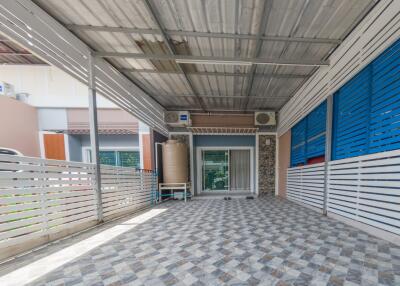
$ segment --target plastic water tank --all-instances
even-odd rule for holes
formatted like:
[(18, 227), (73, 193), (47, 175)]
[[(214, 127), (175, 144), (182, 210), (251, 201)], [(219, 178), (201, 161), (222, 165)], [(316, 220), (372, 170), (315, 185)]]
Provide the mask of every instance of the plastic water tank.
[(176, 140), (168, 140), (167, 142), (163, 143), (162, 147), (163, 169), (163, 173), (164, 183), (186, 183), (188, 180), (188, 156), (187, 145)]

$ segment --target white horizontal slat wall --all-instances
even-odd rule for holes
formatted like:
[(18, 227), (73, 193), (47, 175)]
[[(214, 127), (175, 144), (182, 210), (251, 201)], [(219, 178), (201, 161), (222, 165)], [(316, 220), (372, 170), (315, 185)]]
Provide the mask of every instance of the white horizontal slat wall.
[(385, 152), (333, 161), (328, 163), (328, 212), (332, 212), (357, 221), (398, 234), (400, 234), (400, 150)]
[(49, 160), (19, 156), (0, 155), (0, 246), (16, 244), (37, 237), (60, 231), (88, 221), (96, 221), (97, 213), (93, 183), (95, 178), (93, 165), (88, 164), (55, 160)]
[(122, 212), (131, 211), (135, 211), (151, 205), (152, 193), (157, 186), (156, 183), (156, 176), (153, 172), (141, 170), (136, 170), (132, 168), (120, 167), (101, 165), (102, 191), (103, 214), (105, 218), (109, 217)]
[(397, 40), (399, 36), (400, 26), (400, 1), (394, 0), (380, 0), (372, 10), (351, 33), (335, 51), (329, 58), (330, 64), (328, 67), (320, 67), (316, 72), (295, 94), (282, 108), (279, 113), (278, 136), (282, 135), (328, 97), (336, 91), (344, 84), (373, 60), (382, 52)]
[(287, 198), (292, 201), (297, 202), (308, 205), (318, 208), (322, 211), (324, 202), (324, 195), (325, 173), (325, 164), (323, 163), (316, 164), (298, 167), (288, 168), (287, 173)]

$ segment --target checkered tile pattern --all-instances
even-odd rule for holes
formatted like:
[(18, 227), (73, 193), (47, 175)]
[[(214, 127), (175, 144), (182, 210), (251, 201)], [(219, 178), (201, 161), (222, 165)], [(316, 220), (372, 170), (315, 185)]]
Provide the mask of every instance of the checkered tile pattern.
[(400, 285), (400, 248), (390, 243), (343, 224), (333, 219), (322, 216), (311, 210), (287, 201), (269, 197), (254, 200), (234, 199), (228, 201), (217, 199), (194, 200), (187, 203), (179, 202), (170, 202), (162, 204), (159, 208), (169, 208), (165, 212), (111, 241), (35, 281), (34, 285), (147, 285), (151, 286), (178, 285), (351, 285)]

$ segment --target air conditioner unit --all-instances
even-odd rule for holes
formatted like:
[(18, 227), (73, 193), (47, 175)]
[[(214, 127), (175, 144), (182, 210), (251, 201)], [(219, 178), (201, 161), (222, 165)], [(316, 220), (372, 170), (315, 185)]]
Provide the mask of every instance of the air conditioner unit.
[(14, 87), (14, 86), (8, 83), (0, 81), (0, 96), (4, 96), (11, 97), (15, 98)]
[(164, 118), (165, 122), (167, 125), (179, 127), (180, 126), (190, 126), (190, 115), (188, 111), (166, 111), (164, 114)]
[(267, 111), (265, 112), (255, 112), (254, 122), (256, 122), (253, 124), (258, 125), (269, 126), (276, 125), (276, 119), (275, 112), (271, 111)]

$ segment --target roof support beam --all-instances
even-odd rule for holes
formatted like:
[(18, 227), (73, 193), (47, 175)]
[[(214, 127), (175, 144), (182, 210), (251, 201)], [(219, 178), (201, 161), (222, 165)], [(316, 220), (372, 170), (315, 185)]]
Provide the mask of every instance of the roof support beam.
[[(83, 31), (113, 32), (121, 33), (134, 34), (142, 34), (161, 35), (161, 30), (157, 29), (144, 29), (138, 28), (116, 27), (99, 26), (81, 25), (66, 25), (69, 29), (76, 32)], [(165, 30), (166, 33), (171, 36), (196, 37), (219, 38), (237, 39), (250, 40), (257, 40), (257, 35), (245, 34), (224, 33), (206, 32), (185, 31), (173, 30)], [(338, 45), (343, 41), (339, 39), (319, 38), (286, 37), (282, 36), (266, 36), (262, 35), (260, 40), (267, 41), (297, 42), (309, 43), (330, 44), (334, 45)]]
[[(227, 114), (235, 112), (243, 114), (251, 114), (251, 113), (256, 111), (260, 111), (260, 109), (250, 109), (246, 110), (240, 109), (232, 109), (214, 108), (208, 108), (208, 111), (209, 113), (214, 112), (218, 112), (227, 113)], [(178, 106), (165, 106), (166, 110), (172, 111), (170, 110), (177, 111), (200, 111), (201, 113), (201, 109), (197, 108), (186, 107)], [(278, 110), (274, 108), (264, 107), (266, 108), (262, 108), (262, 110), (277, 111), (279, 111)]]
[[(238, 96), (234, 96), (216, 95), (198, 95), (202, 98), (206, 98), (225, 99), (266, 99), (264, 100), (273, 99), (279, 99), (282, 97), (275, 97), (257, 96), (252, 96), (248, 98), (248, 97), (244, 95)], [(168, 96), (176, 98), (182, 97), (183, 98), (192, 98), (196, 96), (194, 95), (168, 95)]]
[(34, 56), (31, 53), (27, 52), (16, 52), (12, 51), (14, 52), (0, 52), (0, 56)]
[(329, 60), (323, 61), (315, 60), (293, 59), (287, 59), (277, 58), (273, 59), (253, 58), (241, 58), (229, 57), (207, 56), (174, 55), (160, 54), (153, 54), (131, 53), (107, 52), (95, 52), (96, 57), (111, 58), (128, 58), (137, 59), (160, 60), (190, 61), (197, 64), (213, 64), (212, 61), (216, 64), (239, 65), (279, 65), (302, 66), (329, 66)]
[[(203, 76), (219, 76), (230, 77), (228, 76), (235, 77), (246, 77), (248, 73), (242, 73), (212, 72), (192, 72), (190, 71), (185, 73), (188, 75)], [(258, 77), (265, 77), (280, 78), (295, 79), (308, 78), (309, 76), (310, 75), (298, 74), (284, 74), (262, 73), (257, 73), (253, 76)], [(177, 71), (161, 71), (149, 69), (131, 69), (127, 68), (125, 69), (118, 69), (122, 72), (131, 73), (137, 73), (160, 74), (183, 74)]]
[[(175, 47), (170, 40), (169, 36), (165, 30), (158, 16), (155, 8), (152, 4), (150, 0), (145, 0), (144, 2), (146, 6), (148, 11), (154, 20), (157, 25), (166, 45), (171, 55), (176, 55), (177, 53)], [(185, 73), (185, 71), (183, 67), (178, 63), (177, 64), (178, 70), (183, 74), (190, 88), (194, 94), (198, 94), (191, 80)], [(205, 105), (203, 102), (201, 98), (196, 96), (198, 102), (201, 108), (205, 111)]]

